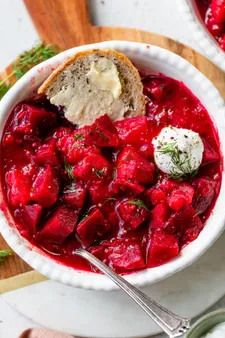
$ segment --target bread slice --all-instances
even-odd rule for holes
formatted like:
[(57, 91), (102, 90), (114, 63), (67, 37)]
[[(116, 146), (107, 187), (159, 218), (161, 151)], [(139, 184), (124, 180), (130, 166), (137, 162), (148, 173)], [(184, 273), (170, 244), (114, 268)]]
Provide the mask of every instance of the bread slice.
[(121, 120), (126, 117), (130, 117), (141, 116), (145, 114), (145, 98), (143, 94), (143, 88), (139, 74), (137, 70), (126, 56), (113, 50), (91, 50), (78, 53), (66, 61), (55, 70), (46, 80), (38, 90), (39, 94), (45, 93), (50, 102), (55, 105), (64, 107), (65, 116), (69, 121), (80, 126), (90, 125), (100, 116), (106, 113), (110, 116), (113, 121)]

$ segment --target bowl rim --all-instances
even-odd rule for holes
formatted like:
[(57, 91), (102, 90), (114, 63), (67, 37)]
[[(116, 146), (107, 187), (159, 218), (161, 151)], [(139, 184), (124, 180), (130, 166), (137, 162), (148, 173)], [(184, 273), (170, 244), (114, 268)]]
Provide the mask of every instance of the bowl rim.
[(225, 71), (225, 51), (222, 50), (219, 45), (210, 33), (201, 19), (195, 4), (195, 0), (176, 0), (177, 6), (188, 24), (189, 29), (192, 33), (193, 37), (204, 53), (209, 59), (224, 71)]
[[(212, 318), (219, 316), (224, 316), (224, 321), (219, 322), (219, 323), (215, 325), (217, 325), (220, 323), (225, 322), (225, 308), (221, 308), (221, 309), (216, 310), (208, 313), (201, 317), (192, 325), (190, 329), (185, 336), (185, 338), (192, 338), (192, 334), (193, 335), (193, 338), (195, 337), (196, 328), (197, 330), (199, 327), (200, 326), (204, 326), (205, 322), (211, 319)], [(213, 325), (212, 328), (214, 327)]]
[[(48, 68), (52, 68), (52, 64), (59, 64), (70, 56), (78, 52), (90, 49), (107, 48), (115, 49), (124, 53), (131, 53), (160, 61), (162, 64), (166, 62), (174, 69), (185, 74), (192, 79), (196, 85), (201, 87), (213, 101), (216, 111), (223, 117), (223, 121), (217, 125), (218, 131), (221, 129), (225, 130), (225, 104), (218, 91), (214, 86), (203, 74), (187, 61), (181, 57), (165, 49), (155, 46), (142, 43), (123, 41), (107, 41), (94, 44), (76, 47), (63, 52), (33, 68), (18, 81), (9, 91), (0, 102), (0, 120), (9, 116), (9, 108), (16, 96), (19, 100), (21, 91), (26, 89), (31, 80), (40, 73), (40, 69)], [(16, 228), (9, 224), (9, 218), (5, 216), (3, 210), (0, 215), (0, 232), (7, 242), (18, 255), (32, 267), (39, 272), (49, 278), (67, 285), (80, 288), (105, 291), (118, 290), (118, 287), (104, 275), (83, 271), (78, 271), (55, 262), (36, 248), (32, 247), (30, 243), (21, 236)], [(210, 235), (203, 229), (201, 233), (197, 239), (182, 250), (181, 254), (173, 260), (159, 267), (144, 270), (130, 274), (124, 278), (137, 287), (153, 284), (170, 276), (188, 266), (198, 259), (213, 243), (221, 234), (225, 227), (225, 215), (220, 215), (223, 204), (223, 197), (221, 193), (223, 191), (225, 196), (225, 175), (223, 172), (221, 189), (214, 208), (214, 213), (208, 218), (215, 221), (215, 216), (217, 226), (210, 228)], [(221, 131), (220, 137), (221, 143), (221, 151), (225, 155), (225, 134)], [(184, 255), (188, 248), (189, 254)]]

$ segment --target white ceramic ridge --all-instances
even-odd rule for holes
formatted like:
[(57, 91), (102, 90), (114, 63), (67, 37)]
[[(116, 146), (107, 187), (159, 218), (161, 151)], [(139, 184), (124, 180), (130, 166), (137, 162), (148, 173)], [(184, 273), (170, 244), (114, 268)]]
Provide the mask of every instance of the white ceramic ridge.
[[(185, 83), (195, 95), (199, 98), (210, 114), (218, 130), (221, 144), (221, 151), (225, 155), (225, 107), (224, 102), (216, 88), (207, 78), (188, 62), (179, 56), (171, 52), (161, 48), (140, 43), (123, 41), (109, 41), (95, 44), (76, 47), (61, 53), (54, 57), (33, 68), (16, 83), (3, 98), (0, 103), (0, 136), (2, 135), (3, 129), (6, 121), (14, 106), (21, 101), (33, 94), (36, 89), (46, 78), (51, 73), (52, 69), (56, 67), (66, 59), (72, 55), (78, 52), (94, 48), (99, 48), (103, 49), (110, 48), (126, 54), (139, 68), (146, 68), (163, 73)], [(51, 279), (72, 286), (87, 289), (110, 291), (119, 288), (105, 276), (89, 272), (75, 270), (71, 268), (61, 265), (45, 255), (38, 249), (32, 246), (26, 239), (22, 238), (16, 228), (9, 225), (3, 213), (0, 218), (0, 231), (5, 239), (15, 252), (37, 271)], [(166, 264), (156, 268), (148, 269), (125, 276), (128, 281), (137, 286), (142, 286), (155, 283), (181, 270), (191, 264), (201, 256), (213, 243), (218, 238), (225, 228), (225, 211), (224, 207), (225, 195), (225, 178), (223, 172), (221, 189), (213, 213), (207, 221), (205, 226), (198, 238), (193, 242), (183, 249), (179, 256)]]
[(206, 27), (199, 13), (196, 5), (195, 0), (177, 0), (177, 5), (184, 18), (186, 19), (189, 27), (194, 38), (206, 56), (219, 67), (225, 72), (225, 52), (222, 50), (217, 42), (210, 33)]

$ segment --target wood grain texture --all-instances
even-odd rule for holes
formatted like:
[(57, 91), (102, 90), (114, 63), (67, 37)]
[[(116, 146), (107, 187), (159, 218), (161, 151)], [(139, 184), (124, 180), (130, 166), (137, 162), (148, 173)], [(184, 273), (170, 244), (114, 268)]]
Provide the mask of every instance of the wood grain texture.
[[(153, 33), (141, 31), (134, 29), (103, 27), (97, 27), (92, 25), (89, 20), (86, 0), (24, 0), (26, 6), (41, 40), (47, 43), (53, 43), (59, 45), (62, 50), (81, 45), (86, 44), (109, 40), (124, 40), (141, 42), (156, 45), (167, 49), (181, 56), (186, 59), (196, 67), (211, 80), (218, 89), (225, 100), (225, 74), (207, 59), (190, 48), (173, 40)], [(7, 262), (0, 268), (0, 279), (12, 276), (29, 270), (31, 268), (16, 256), (9, 258)], [(3, 239), (0, 237), (0, 249), (7, 247)], [(9, 73), (10, 67), (4, 71), (4, 75)]]

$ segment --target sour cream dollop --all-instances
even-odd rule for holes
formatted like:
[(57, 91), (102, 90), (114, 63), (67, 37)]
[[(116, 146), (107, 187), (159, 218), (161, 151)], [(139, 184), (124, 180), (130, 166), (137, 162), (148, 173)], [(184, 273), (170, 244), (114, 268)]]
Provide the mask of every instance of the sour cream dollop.
[(225, 322), (221, 323), (217, 325), (212, 329), (211, 328), (210, 332), (200, 338), (224, 338), (225, 336), (225, 323), (223, 323)]
[(190, 174), (199, 168), (202, 161), (203, 155), (204, 147), (203, 143), (199, 134), (190, 130), (181, 128), (171, 127), (166, 127), (161, 130), (158, 136), (155, 137), (152, 142), (154, 146), (154, 154), (155, 162), (157, 166), (162, 172), (173, 175), (181, 175)]

